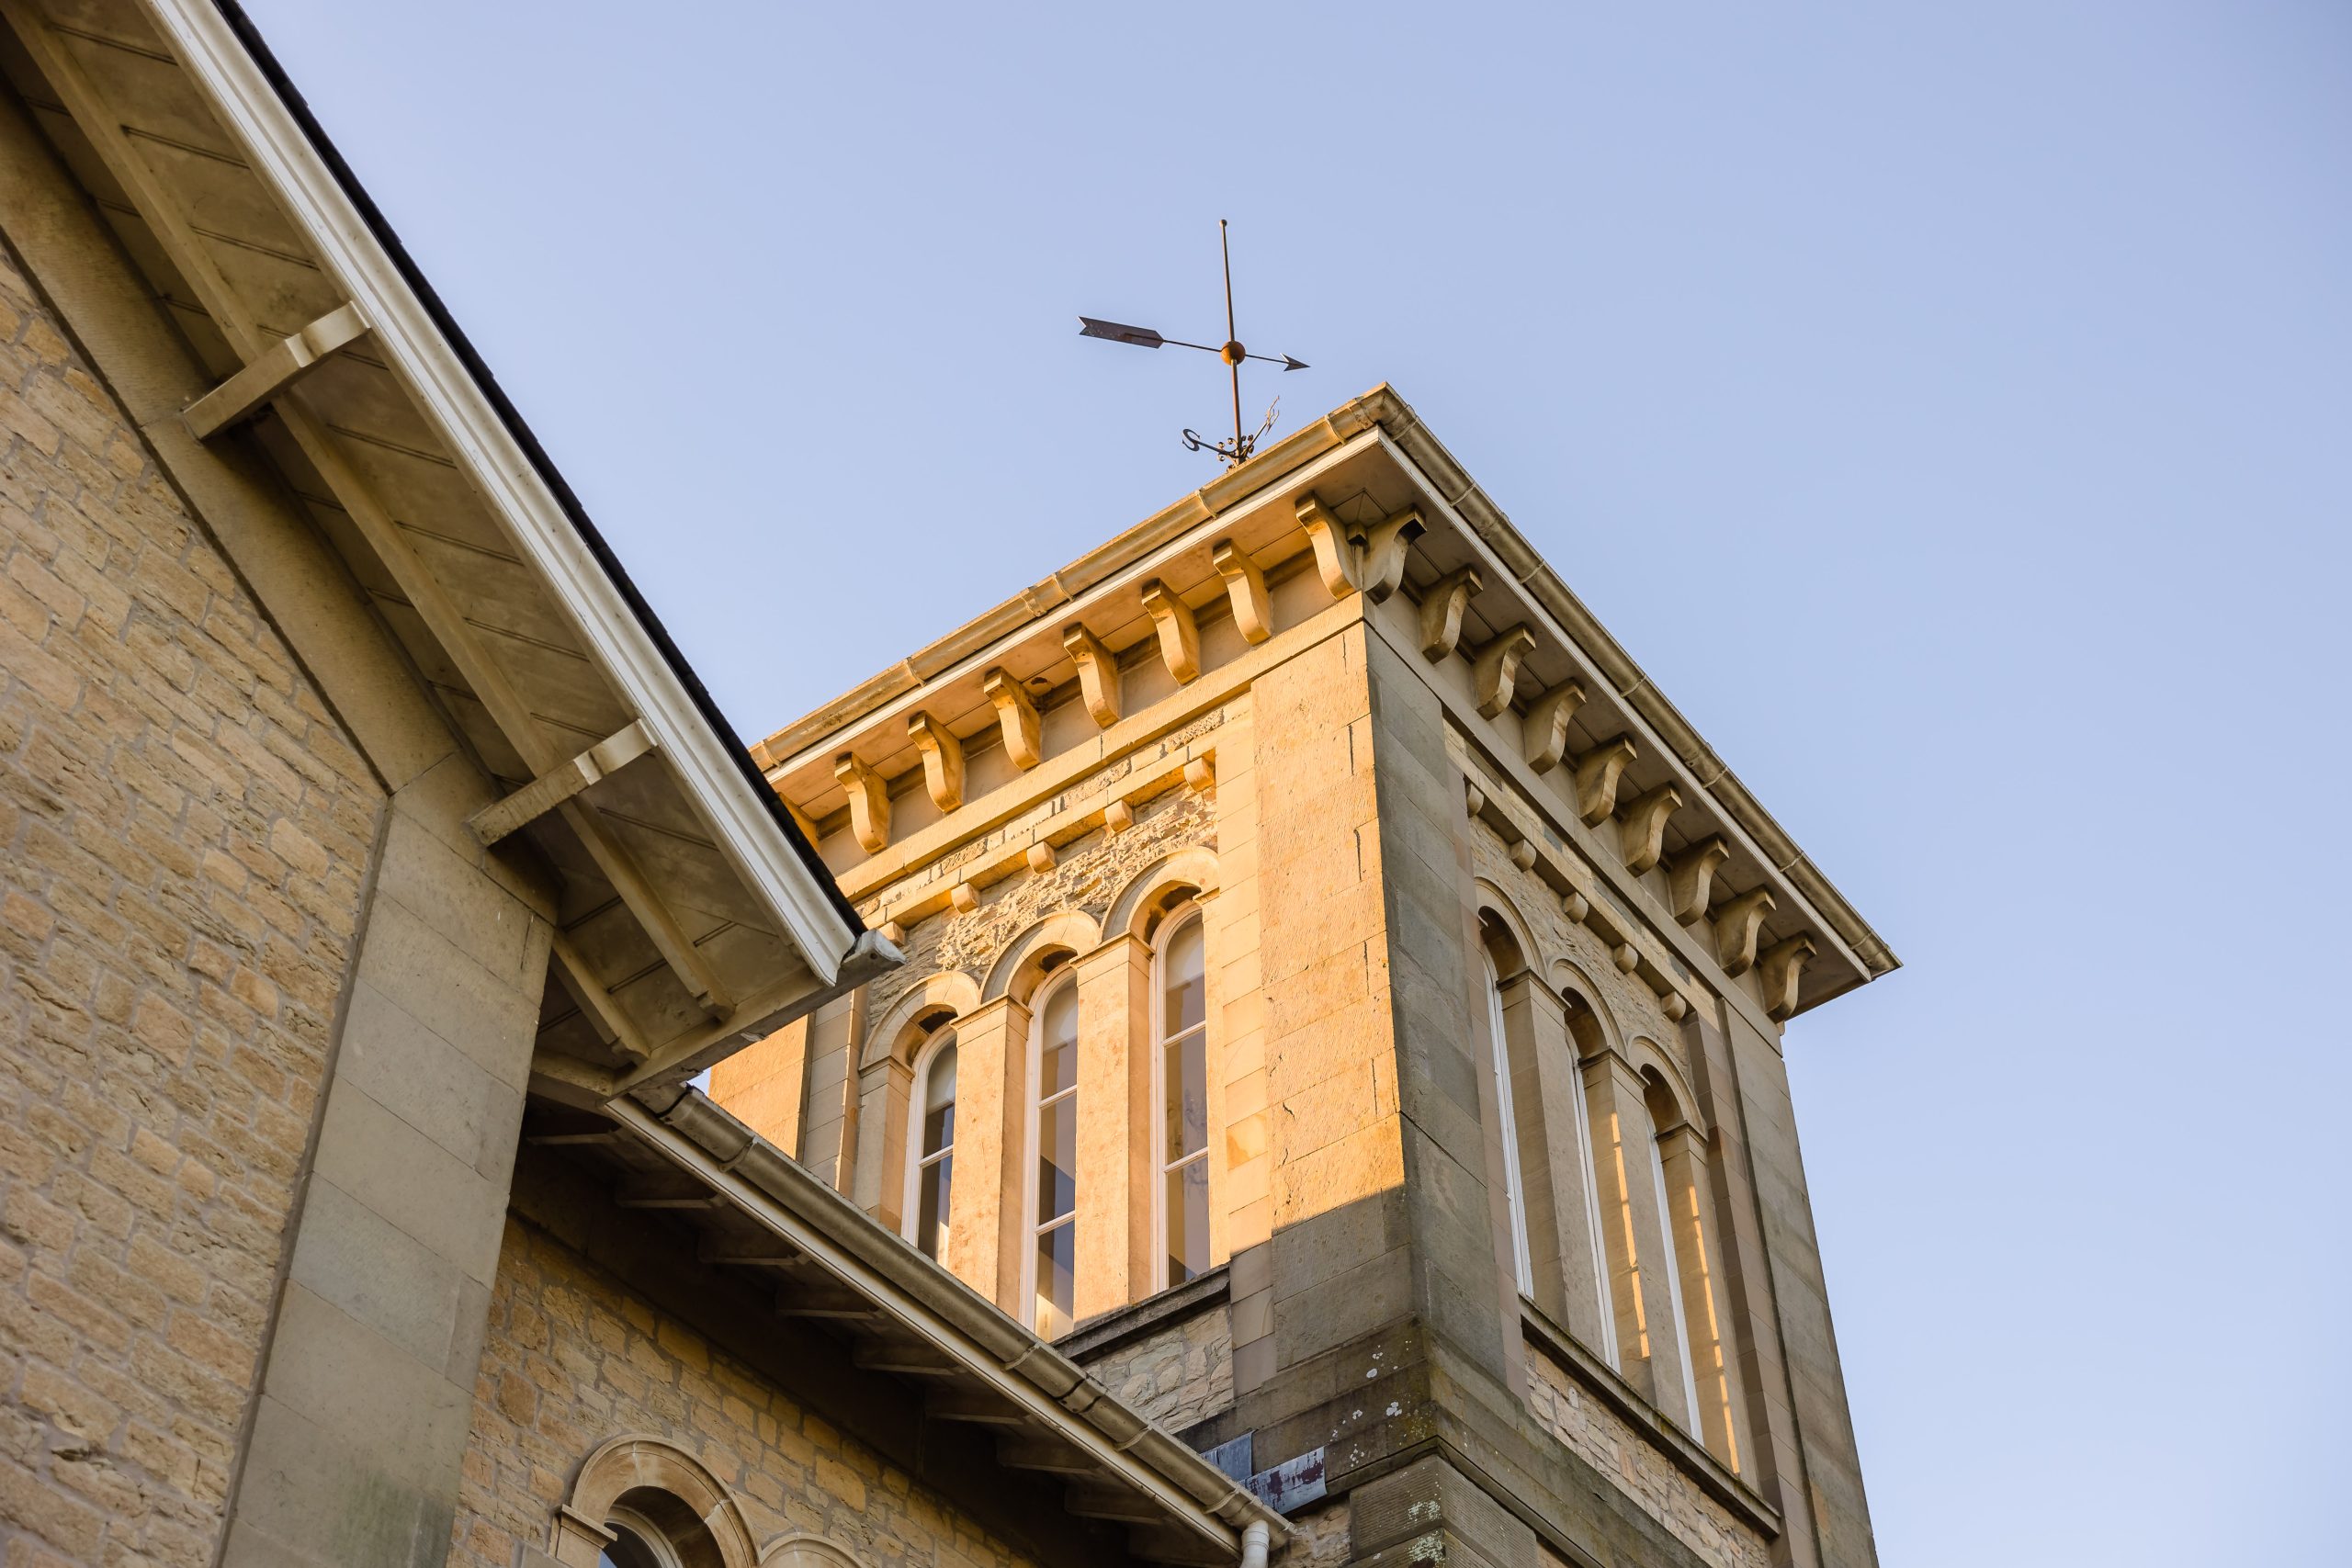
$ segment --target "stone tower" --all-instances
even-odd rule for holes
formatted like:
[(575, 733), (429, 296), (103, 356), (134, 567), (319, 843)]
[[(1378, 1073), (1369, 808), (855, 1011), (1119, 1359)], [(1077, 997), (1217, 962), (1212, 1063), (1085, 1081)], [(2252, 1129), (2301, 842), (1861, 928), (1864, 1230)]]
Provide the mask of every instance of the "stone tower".
[(908, 963), (718, 1066), (712, 1094), (752, 1126), (1291, 1517), (1314, 1561), (1866, 1565), (1875, 1557), (1781, 1055), (1785, 1021), (1895, 967), (1895, 958), (1406, 406), (1384, 388), (1324, 418), (754, 748), (758, 760), (871, 926), (906, 951)]

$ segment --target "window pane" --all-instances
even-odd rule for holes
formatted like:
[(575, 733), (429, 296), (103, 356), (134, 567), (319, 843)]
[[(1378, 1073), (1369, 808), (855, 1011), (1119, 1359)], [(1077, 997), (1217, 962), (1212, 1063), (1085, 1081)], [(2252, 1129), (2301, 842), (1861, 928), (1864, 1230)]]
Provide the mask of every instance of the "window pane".
[(949, 1213), (953, 1156), (947, 1154), (918, 1172), (918, 1210), (917, 1244), (922, 1252), (935, 1259), (941, 1257)]
[(1170, 1163), (1206, 1147), (1205, 1064), (1204, 1032), (1197, 1029), (1181, 1040), (1168, 1043), (1163, 1048), (1164, 1140), (1160, 1156), (1161, 1164)]
[(1162, 1037), (1173, 1035), (1200, 1023), (1204, 1016), (1204, 953), (1202, 921), (1197, 915), (1188, 917), (1168, 941), (1164, 966), (1165, 987)]
[(1167, 1222), (1168, 1284), (1173, 1286), (1204, 1273), (1208, 1266), (1209, 1242), (1209, 1197), (1206, 1158), (1202, 1156), (1165, 1174), (1165, 1196)]
[(932, 1057), (925, 1087), (925, 1109), (921, 1151), (923, 1156), (936, 1154), (953, 1143), (956, 1093), (956, 1047), (952, 1040)]
[(1040, 1235), (1037, 1239), (1035, 1331), (1045, 1337), (1057, 1337), (1070, 1326), (1074, 1298), (1074, 1219)]
[(1066, 984), (1057, 987), (1046, 1004), (1041, 1030), (1039, 1094), (1042, 1099), (1076, 1085), (1079, 1002), (1076, 985)]
[(1076, 1180), (1075, 1161), (1077, 1096), (1073, 1093), (1038, 1109), (1037, 1201), (1035, 1223), (1043, 1224), (1074, 1211)]

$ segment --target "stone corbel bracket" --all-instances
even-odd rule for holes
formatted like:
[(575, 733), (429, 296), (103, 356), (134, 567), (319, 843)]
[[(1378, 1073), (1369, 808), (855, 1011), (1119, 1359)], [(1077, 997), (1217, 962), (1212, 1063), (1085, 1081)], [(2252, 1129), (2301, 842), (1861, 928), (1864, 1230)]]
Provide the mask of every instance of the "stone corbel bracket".
[(1531, 771), (1541, 775), (1557, 766), (1565, 755), (1571, 721), (1587, 698), (1583, 687), (1575, 681), (1566, 682), (1546, 693), (1532, 705), (1522, 726), (1523, 752)]
[(890, 809), (885, 781), (876, 771), (850, 753), (843, 753), (835, 760), (833, 773), (847, 794), (853, 836), (867, 853), (880, 853), (889, 842)]
[(958, 810), (964, 800), (965, 761), (963, 744), (944, 724), (926, 712), (918, 711), (909, 716), (908, 735), (922, 754), (927, 792), (943, 814)]
[(1033, 698), (1023, 685), (1001, 666), (988, 671), (982, 679), (983, 691), (997, 710), (1006, 751), (1017, 767), (1024, 771), (1036, 767), (1042, 760), (1040, 717)]
[(1062, 633), (1063, 647), (1078, 670), (1083, 704), (1099, 728), (1108, 729), (1119, 722), (1122, 716), (1122, 694), (1115, 660), (1106, 647), (1082, 624), (1067, 626)]
[(1775, 1020), (1787, 1020), (1797, 1009), (1803, 966), (1818, 951), (1811, 937), (1802, 933), (1787, 939), (1762, 952), (1756, 964), (1767, 1012)]
[(1669, 909), (1678, 923), (1690, 927), (1704, 918), (1709, 905), (1714, 873), (1730, 856), (1730, 847), (1719, 833), (1691, 845), (1668, 863)]
[(1212, 544), (1212, 563), (1226, 581), (1234, 620), (1248, 644), (1256, 645), (1271, 639), (1273, 630), (1270, 599), (1263, 573), (1249, 555), (1228, 538)]
[(1162, 660), (1179, 684), (1188, 683), (1200, 675), (1199, 638), (1194, 612), (1157, 577), (1141, 584), (1140, 594), (1143, 605), (1154, 623)]
[(1483, 648), (1474, 661), (1474, 682), (1478, 713), (1492, 719), (1509, 707), (1520, 666), (1536, 646), (1532, 631), (1521, 623), (1502, 632)]
[(1644, 874), (1657, 864), (1662, 855), (1664, 833), (1669, 818), (1684, 804), (1679, 789), (1670, 783), (1656, 786), (1635, 798), (1626, 808), (1621, 839), (1626, 869), (1636, 876)]
[(1756, 963), (1758, 935), (1764, 919), (1776, 908), (1776, 900), (1769, 888), (1759, 887), (1732, 897), (1714, 911), (1718, 959), (1726, 975), (1736, 978)]
[(1365, 529), (1351, 530), (1340, 523), (1312, 493), (1297, 501), (1295, 513), (1309, 538), (1322, 581), (1335, 599), (1359, 590), (1373, 603), (1382, 603), (1400, 586), (1410, 545), (1427, 531), (1418, 508), (1408, 508)]
[(1597, 746), (1573, 760), (1573, 780), (1580, 821), (1592, 828), (1613, 815), (1619, 786), (1624, 771), (1637, 755), (1631, 740), (1621, 737)]
[(1459, 642), (1464, 613), (1471, 597), (1482, 591), (1483, 581), (1475, 567), (1464, 567), (1441, 578), (1424, 593), (1419, 609), (1421, 651), (1431, 663), (1442, 662), (1453, 652)]

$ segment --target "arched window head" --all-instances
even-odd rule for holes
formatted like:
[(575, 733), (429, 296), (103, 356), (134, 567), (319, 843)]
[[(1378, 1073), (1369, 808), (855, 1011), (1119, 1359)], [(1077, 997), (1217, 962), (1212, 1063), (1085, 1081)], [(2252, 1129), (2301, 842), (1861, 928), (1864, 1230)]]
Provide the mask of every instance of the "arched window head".
[(1159, 1176), (1156, 1201), (1162, 1288), (1191, 1280), (1209, 1269), (1210, 1243), (1205, 978), (1206, 962), (1203, 919), (1196, 908), (1171, 913), (1160, 930), (1157, 994), (1154, 1156)]
[(632, 1509), (616, 1506), (604, 1523), (613, 1539), (603, 1548), (598, 1568), (684, 1568), (677, 1551), (659, 1526)]
[(956, 1134), (957, 1047), (952, 1018), (930, 1021), (930, 1035), (919, 1048), (915, 1062), (916, 1089), (911, 1102), (910, 1195), (904, 1210), (910, 1225), (909, 1237), (921, 1251), (935, 1260), (944, 1258), (950, 1226)]
[(550, 1522), (548, 1557), (564, 1568), (752, 1568), (757, 1554), (740, 1510), (725, 1485), (694, 1456), (662, 1438), (637, 1435), (610, 1439), (589, 1455)]
[(1064, 976), (1049, 983), (1036, 1013), (1035, 1036), (1031, 1055), (1029, 1213), (1033, 1235), (1025, 1269), (1032, 1327), (1042, 1337), (1054, 1339), (1068, 1330), (1074, 1320), (1076, 1221), (1079, 1192), (1077, 1161), (1079, 998), (1076, 984)]

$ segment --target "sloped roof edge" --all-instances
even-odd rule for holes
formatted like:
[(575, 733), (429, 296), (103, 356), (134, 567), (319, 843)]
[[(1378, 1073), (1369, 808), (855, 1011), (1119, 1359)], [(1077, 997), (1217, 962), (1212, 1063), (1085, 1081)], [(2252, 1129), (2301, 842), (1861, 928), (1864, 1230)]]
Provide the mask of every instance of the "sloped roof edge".
[[(691, 717), (672, 757), (740, 850), (758, 850), (757, 838), (772, 829), (791, 851), (786, 863), (771, 855), (748, 855), (814, 970), (831, 979), (865, 929), (822, 861), (770, 788), (748, 750), (520, 413), (321, 126), (254, 24), (235, 0), (147, 0), (151, 19), (212, 96), (222, 117), (274, 155), (254, 164), (279, 186), (288, 210), (309, 222), (322, 249), (373, 251), (371, 272), (409, 297), (375, 315), (379, 336), (394, 350), (406, 304), (449, 361), (495, 424), (476, 433), (492, 439), (461, 456), (526, 506), (534, 487), (584, 554), (572, 576), (594, 579), (619, 615), (581, 617), (619, 676), (653, 700), (647, 706)], [(303, 158), (311, 160), (360, 227), (356, 234), (301, 184)], [(522, 469), (498, 460), (497, 439), (510, 444)], [(268, 121), (271, 107), (284, 115), (291, 140)], [(820, 928), (837, 922), (841, 936), (820, 941)]]

